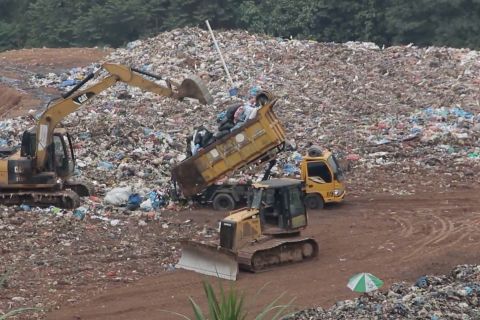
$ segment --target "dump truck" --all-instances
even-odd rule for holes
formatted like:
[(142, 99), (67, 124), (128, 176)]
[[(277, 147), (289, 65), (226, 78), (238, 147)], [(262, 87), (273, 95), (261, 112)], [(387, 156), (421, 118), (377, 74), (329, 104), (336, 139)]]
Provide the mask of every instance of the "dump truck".
[[(305, 204), (308, 209), (322, 209), (326, 203), (338, 203), (342, 202), (345, 196), (345, 187), (343, 181), (343, 173), (333, 153), (327, 150), (320, 150), (317, 146), (309, 149), (307, 153), (302, 159), (299, 165), (300, 176), (295, 178), (304, 181), (303, 190), (305, 194), (304, 200)], [(214, 209), (218, 211), (230, 211), (239, 206), (246, 203), (249, 197), (252, 193), (252, 182), (246, 182), (244, 183), (236, 183), (214, 184), (208, 187), (204, 192), (194, 197), (195, 201), (205, 204), (211, 204)]]
[(255, 117), (245, 122), (245, 124), (200, 150), (195, 154), (173, 167), (172, 172), (172, 179), (177, 190), (181, 192), (185, 197), (191, 197), (200, 194), (223, 177), (237, 170), (250, 164), (261, 164), (275, 159), (278, 153), (284, 150), (285, 142), (285, 134), (283, 126), (275, 114), (273, 108), (277, 100), (271, 93), (263, 91), (256, 95), (256, 103), (260, 106)]

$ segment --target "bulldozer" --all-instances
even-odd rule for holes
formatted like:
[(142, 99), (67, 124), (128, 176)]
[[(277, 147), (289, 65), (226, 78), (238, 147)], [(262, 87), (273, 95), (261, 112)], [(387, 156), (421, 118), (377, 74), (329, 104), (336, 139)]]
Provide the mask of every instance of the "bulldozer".
[(247, 207), (232, 212), (225, 218), (220, 221), (219, 243), (198, 242), (187, 240), (182, 240), (182, 255), (176, 267), (208, 275), (230, 280), (236, 280), (240, 269), (255, 272), (263, 271), (280, 265), (312, 259), (318, 255), (319, 245), (313, 238), (301, 236), (301, 231), (307, 227), (308, 223), (307, 214), (303, 199), (302, 180), (282, 178), (263, 181), (253, 184)]
[[(97, 95), (118, 82), (122, 82), (159, 95), (179, 100), (186, 98), (198, 99), (201, 104), (210, 104), (213, 100), (205, 85), (198, 77), (192, 76), (185, 78), (180, 84), (145, 71), (118, 64), (104, 63), (100, 69), (89, 75), (58, 99), (41, 114), (33, 128), (24, 132), (20, 147), (6, 148), (0, 149), (0, 204), (9, 205), (27, 204), (37, 206), (54, 206), (71, 209), (80, 206), (80, 196), (88, 196), (94, 193), (92, 185), (82, 181), (76, 181), (72, 179), (75, 167), (75, 156), (73, 150), (71, 136), (65, 129), (57, 126), (65, 117), (74, 112)], [(86, 89), (80, 90), (86, 83), (94, 78), (100, 80)], [(165, 80), (166, 86), (160, 85), (144, 76), (160, 80)], [(107, 76), (102, 77), (106, 72)]]

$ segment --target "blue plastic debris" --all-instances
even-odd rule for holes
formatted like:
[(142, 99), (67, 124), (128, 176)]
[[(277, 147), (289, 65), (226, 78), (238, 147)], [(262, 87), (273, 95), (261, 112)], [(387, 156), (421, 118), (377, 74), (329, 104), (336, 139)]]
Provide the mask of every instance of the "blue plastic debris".
[(163, 194), (157, 191), (152, 191), (149, 193), (149, 197), (153, 209), (157, 209), (166, 204)]
[(112, 163), (105, 161), (100, 161), (98, 165), (98, 169), (111, 170), (115, 169), (114, 168), (114, 165)]
[(296, 172), (300, 172), (299, 171), (296, 165), (288, 163), (284, 165), (283, 169), (284, 173), (288, 175), (298, 173)]
[(415, 284), (416, 286), (420, 288), (424, 288), (428, 287), (428, 280), (426, 276), (421, 276), (423, 277), (418, 278)]
[(84, 207), (78, 207), (78, 208), (74, 210), (73, 214), (77, 219), (82, 220), (84, 219), (88, 210)]
[(91, 138), (91, 134), (88, 132), (82, 132), (78, 134), (78, 138), (81, 140), (89, 140)]
[(73, 86), (80, 82), (81, 81), (70, 79), (62, 81), (59, 85), (60, 88), (64, 88), (66, 87)]
[(141, 196), (137, 193), (134, 193), (129, 196), (127, 204), (127, 209), (131, 210), (135, 210), (139, 208), (142, 201), (143, 200)]
[(31, 211), (31, 207), (29, 205), (23, 204), (19, 206), (21, 207), (20, 208), (24, 211)]

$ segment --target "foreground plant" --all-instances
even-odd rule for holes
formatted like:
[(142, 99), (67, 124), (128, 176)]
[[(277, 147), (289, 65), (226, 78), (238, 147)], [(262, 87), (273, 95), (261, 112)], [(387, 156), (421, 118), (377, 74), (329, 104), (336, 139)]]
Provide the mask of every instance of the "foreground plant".
[[(227, 293), (221, 284), (219, 284), (219, 288), (220, 292), (218, 297), (210, 283), (204, 281), (203, 284), (204, 291), (208, 302), (208, 316), (205, 316), (199, 305), (191, 298), (189, 298), (191, 304), (195, 315), (195, 320), (245, 320), (248, 314), (244, 302), (245, 302), (243, 294), (239, 294), (238, 291), (232, 288)], [(275, 314), (268, 320), (276, 320), (287, 314), (287, 309), (289, 309), (295, 299), (293, 299), (286, 304), (278, 304), (284, 294), (284, 292), (275, 299), (273, 301), (263, 308), (261, 312), (252, 319), (261, 320), (268, 315)], [(172, 312), (174, 314), (188, 320), (193, 320), (184, 315)], [(258, 291), (256, 296), (257, 297), (265, 286)]]
[(27, 312), (32, 311), (40, 311), (40, 309), (36, 308), (21, 308), (13, 310), (5, 314), (1, 315), (0, 316), (0, 320), (5, 320), (12, 316)]

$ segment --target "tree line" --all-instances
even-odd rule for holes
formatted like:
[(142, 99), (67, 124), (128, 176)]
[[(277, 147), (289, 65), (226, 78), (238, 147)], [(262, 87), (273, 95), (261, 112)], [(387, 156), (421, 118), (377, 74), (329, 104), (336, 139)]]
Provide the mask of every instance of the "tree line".
[(117, 47), (136, 39), (150, 36), (179, 27), (190, 26), (205, 27), (204, 21), (208, 19), (214, 29), (243, 29), (285, 38), (308, 39), (327, 42), (370, 41), (385, 46), (412, 43), (422, 46), (432, 45), (441, 46), (480, 48), (480, 0), (294, 0), (107, 0), (0, 0), (0, 50), (28, 47), (110, 46)]

